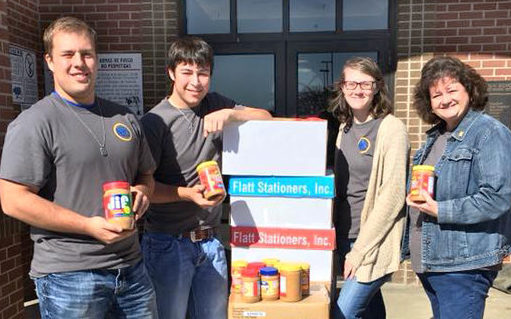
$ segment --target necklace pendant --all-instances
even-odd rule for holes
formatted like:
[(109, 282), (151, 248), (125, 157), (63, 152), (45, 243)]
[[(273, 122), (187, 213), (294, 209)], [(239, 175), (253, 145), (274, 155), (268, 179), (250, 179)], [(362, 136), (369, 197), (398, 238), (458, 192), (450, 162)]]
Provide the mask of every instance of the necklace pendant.
[(105, 157), (108, 156), (108, 153), (105, 147), (103, 146), (101, 146), (100, 149), (100, 154)]

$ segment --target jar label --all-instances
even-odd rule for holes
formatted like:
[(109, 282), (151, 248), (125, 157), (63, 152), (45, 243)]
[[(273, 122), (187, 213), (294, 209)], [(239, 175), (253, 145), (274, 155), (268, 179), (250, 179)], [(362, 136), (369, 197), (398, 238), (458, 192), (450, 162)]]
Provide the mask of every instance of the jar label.
[(198, 173), (201, 184), (205, 187), (204, 195), (207, 199), (211, 198), (216, 195), (224, 196), (226, 192), (225, 193), (225, 188), (222, 177), (218, 166), (216, 163), (208, 166), (203, 167), (199, 169)]
[(278, 281), (276, 280), (262, 280), (261, 283), (261, 291), (262, 295), (267, 296), (271, 296), (275, 295), (279, 293), (278, 288), (279, 288)]
[(287, 285), (287, 278), (281, 274), (280, 279), (280, 296), (281, 296), (285, 297), (287, 293), (286, 289)]
[(243, 281), (243, 296), (248, 297), (256, 297), (260, 295), (260, 290), (259, 292), (260, 287), (260, 283), (257, 279), (257, 281), (249, 282), (245, 281), (244, 283)]
[(242, 279), (241, 275), (233, 275), (232, 278), (232, 288), (234, 293), (240, 293), (241, 291), (242, 283)]
[(132, 205), (131, 194), (127, 193), (106, 192), (103, 199), (104, 202), (105, 214), (106, 219), (121, 217), (131, 217), (133, 214), (132, 209)]

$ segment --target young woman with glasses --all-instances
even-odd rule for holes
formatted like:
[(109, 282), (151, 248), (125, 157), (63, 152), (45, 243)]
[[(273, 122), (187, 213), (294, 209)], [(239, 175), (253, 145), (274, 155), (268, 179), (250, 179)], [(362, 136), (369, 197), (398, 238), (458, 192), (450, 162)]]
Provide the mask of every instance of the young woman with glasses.
[(337, 233), (337, 242), (344, 279), (344, 283), (334, 310), (335, 318), (385, 318), (385, 308), (380, 288), (400, 266), (400, 244), (404, 220), (403, 205), (405, 201), (407, 160), (409, 147), (406, 129), (403, 123), (391, 114), (393, 110), (382, 73), (377, 65), (372, 59), (364, 57), (355, 57), (345, 63), (336, 86), (330, 109), (341, 123), (336, 143), (335, 165), (336, 195), (334, 219)]

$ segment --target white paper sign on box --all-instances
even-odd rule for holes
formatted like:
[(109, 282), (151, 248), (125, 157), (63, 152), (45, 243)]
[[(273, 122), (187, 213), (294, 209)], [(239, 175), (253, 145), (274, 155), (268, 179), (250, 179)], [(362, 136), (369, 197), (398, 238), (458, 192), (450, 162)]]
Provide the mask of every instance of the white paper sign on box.
[(333, 203), (332, 199), (314, 198), (287, 198), (265, 197), (246, 197), (230, 196), (230, 202), (231, 208), (230, 225), (235, 226), (270, 227), (300, 228), (307, 229), (328, 229), (332, 227), (332, 207)]
[(266, 121), (258, 121), (254, 120), (241, 123), (231, 124), (224, 128), (223, 135), (222, 174), (231, 175), (270, 175), (293, 176), (325, 176), (326, 168), (327, 134), (327, 121), (284, 121), (280, 120)]
[(306, 262), (310, 264), (310, 280), (315, 281), (330, 282), (332, 275), (333, 252), (326, 250), (303, 250), (272, 248), (254, 248), (232, 247), (231, 250), (232, 256), (232, 260), (245, 260), (249, 262), (258, 261), (267, 258), (276, 258), (283, 262)]

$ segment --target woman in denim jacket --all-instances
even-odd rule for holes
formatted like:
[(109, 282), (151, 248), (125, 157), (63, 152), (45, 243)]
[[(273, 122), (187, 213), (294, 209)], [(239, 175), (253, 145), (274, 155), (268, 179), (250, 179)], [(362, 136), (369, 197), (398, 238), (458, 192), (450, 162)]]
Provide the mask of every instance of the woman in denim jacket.
[(424, 202), (413, 202), (408, 194), (407, 203), (410, 207), (410, 251), (412, 267), (419, 277), (430, 300), (435, 318), (482, 318), (488, 291), (501, 266), (503, 257), (510, 253), (511, 226), (511, 132), (500, 122), (482, 112), (488, 100), (486, 81), (472, 68), (454, 57), (435, 57), (423, 67), (420, 80), (415, 89), (414, 106), (425, 123), (435, 124), (427, 133), (427, 140), (414, 156), (413, 164), (434, 165), (436, 178), (434, 199), (423, 191)]

